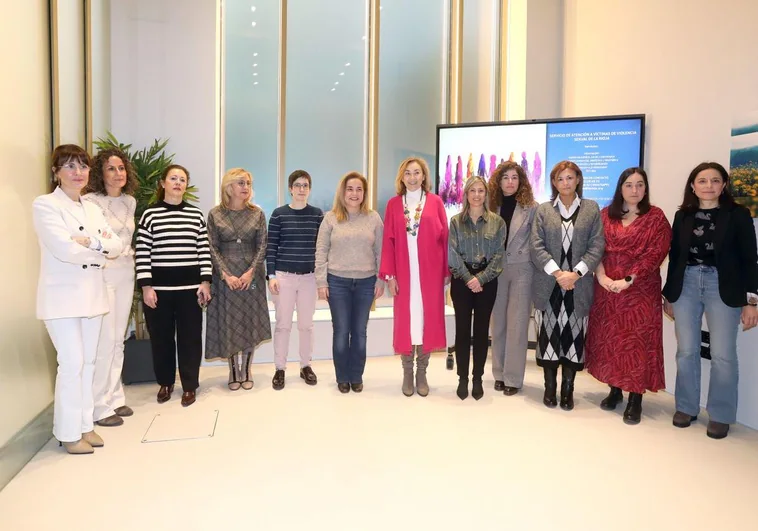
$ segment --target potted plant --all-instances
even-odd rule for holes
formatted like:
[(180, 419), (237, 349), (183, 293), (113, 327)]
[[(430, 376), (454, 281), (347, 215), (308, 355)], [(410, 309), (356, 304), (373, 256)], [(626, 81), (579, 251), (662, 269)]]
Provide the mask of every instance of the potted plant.
[[(138, 183), (135, 195), (136, 202), (135, 225), (137, 225), (146, 207), (157, 200), (157, 187), (161, 176), (166, 168), (173, 163), (174, 155), (165, 152), (169, 139), (156, 139), (152, 146), (136, 151), (132, 151), (132, 144), (121, 144), (112, 133), (108, 132), (105, 138), (99, 138), (93, 142), (98, 151), (115, 148), (123, 152), (132, 164)], [(133, 331), (125, 343), (125, 355), (122, 378), (124, 384), (155, 381), (152, 363), (152, 354), (141, 302), (141, 290), (135, 286), (129, 329)], [(188, 186), (184, 199), (194, 202), (198, 200), (196, 186)], [(136, 241), (136, 230), (134, 237)]]

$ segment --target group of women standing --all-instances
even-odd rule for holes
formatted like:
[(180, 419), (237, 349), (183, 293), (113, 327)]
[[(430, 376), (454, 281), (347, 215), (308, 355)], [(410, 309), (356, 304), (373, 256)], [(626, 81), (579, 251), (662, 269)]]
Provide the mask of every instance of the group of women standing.
[[(613, 411), (628, 392), (624, 423), (640, 423), (643, 393), (665, 388), (661, 309), (675, 321), (678, 342), (675, 427), (686, 427), (698, 417), (700, 394), (700, 329), (704, 314), (710, 332), (711, 372), (707, 409), (709, 438), (725, 438), (736, 419), (738, 368), (736, 341), (740, 321), (745, 331), (758, 325), (758, 258), (754, 226), (748, 210), (735, 202), (729, 190), (729, 174), (719, 163), (702, 163), (691, 171), (672, 229), (661, 209), (650, 204), (647, 174), (642, 168), (628, 168), (619, 177), (611, 204), (602, 211), (594, 201), (582, 198), (583, 178), (581, 169), (572, 161), (560, 161), (550, 173), (552, 200), (537, 206), (526, 174), (517, 163), (501, 163), (486, 184), (481, 177), (470, 177), (465, 184), (462, 211), (451, 219), (447, 244), (452, 296), (456, 322), (455, 347), (459, 381), (457, 396), (468, 398), (469, 364), (473, 343), (472, 397), (483, 397), (482, 379), (490, 329), (492, 341), (492, 367), (496, 390), (514, 396), (523, 385), (528, 324), (533, 303), (537, 343), (537, 363), (544, 370), (544, 405), (558, 406), (558, 369), (561, 373), (560, 408), (572, 410), (575, 375), (586, 366), (592, 375), (611, 387), (600, 406)], [(432, 296), (440, 292), (448, 276), (434, 277), (446, 237), (433, 214), (410, 216), (419, 196), (406, 166), (412, 162), (420, 171), (426, 204), (436, 205), (435, 196), (428, 194), (428, 171), (422, 161), (410, 159), (401, 165), (405, 186), (398, 186), (398, 196), (388, 203), (386, 224), (398, 224), (402, 204), (408, 237), (386, 230), (382, 272), (395, 298), (395, 351), (402, 355), (404, 371), (403, 394), (413, 393), (411, 360), (420, 337), (425, 348), (442, 348), (429, 340), (427, 317), (443, 304)], [(669, 254), (668, 278), (661, 297), (660, 266)], [(429, 393), (425, 373), (418, 387), (421, 395)]]
[[(154, 201), (134, 226), (136, 176), (127, 157), (117, 149), (102, 150), (94, 160), (79, 146), (61, 145), (52, 153), (52, 192), (33, 201), (33, 218), (42, 253), (36, 315), (44, 322), (58, 354), (54, 434), (70, 454), (90, 453), (104, 443), (93, 426), (118, 426), (134, 412), (126, 405), (120, 375), (135, 278), (141, 291), (161, 403), (172, 398), (178, 358), (183, 407), (195, 403), (202, 355), (202, 311), (207, 309), (206, 357), (228, 359), (230, 391), (253, 388), (250, 366), (255, 347), (272, 336), (264, 285), (268, 285), (276, 308), (274, 389), (283, 389), (294, 310), (299, 332), (300, 377), (310, 386), (318, 382), (311, 365), (316, 297), (328, 301), (333, 323), (333, 358), (337, 387), (343, 393), (363, 391), (368, 319), (372, 304), (387, 288), (394, 299), (393, 347), (403, 363), (402, 394), (428, 396), (427, 371), (431, 351), (445, 349), (445, 285), (449, 283), (456, 321), (455, 346), (460, 400), (469, 397), (469, 360), (473, 349), (471, 396), (478, 400), (484, 395), (482, 382), (491, 327), (495, 390), (514, 396), (523, 386), (528, 324), (533, 302), (537, 336), (537, 364), (544, 369), (544, 405), (558, 406), (557, 375), (561, 368), (560, 407), (572, 410), (575, 373), (584, 368), (611, 388), (600, 407), (612, 410), (629, 394), (624, 422), (640, 422), (642, 393), (664, 388), (661, 309), (675, 320), (678, 341), (675, 426), (686, 427), (698, 416), (700, 393), (700, 323), (704, 314), (710, 331), (711, 377), (707, 408), (709, 437), (723, 438), (736, 420), (738, 374), (736, 340), (739, 322), (746, 330), (758, 325), (758, 258), (752, 220), (747, 209), (735, 203), (729, 191), (729, 175), (719, 163), (702, 163), (690, 173), (672, 231), (662, 211), (650, 204), (647, 174), (639, 167), (621, 173), (611, 204), (602, 210), (593, 201), (582, 198), (583, 174), (575, 163), (563, 160), (551, 172), (552, 201), (537, 206), (525, 171), (517, 163), (503, 162), (488, 181), (474, 175), (465, 184), (462, 211), (449, 222), (440, 198), (430, 192), (430, 172), (425, 160), (413, 157), (401, 162), (396, 178), (396, 195), (388, 203), (384, 220), (367, 206), (367, 178), (354, 171), (339, 182), (331, 211), (325, 213), (307, 203), (313, 181), (308, 173), (299, 169), (288, 177), (292, 202), (273, 211), (268, 228), (263, 210), (252, 204), (252, 175), (239, 167), (228, 171), (221, 182), (221, 203), (207, 215), (183, 199), (190, 179), (188, 169), (174, 163), (162, 173)], [(660, 265), (669, 253), (669, 272), (661, 300)]]

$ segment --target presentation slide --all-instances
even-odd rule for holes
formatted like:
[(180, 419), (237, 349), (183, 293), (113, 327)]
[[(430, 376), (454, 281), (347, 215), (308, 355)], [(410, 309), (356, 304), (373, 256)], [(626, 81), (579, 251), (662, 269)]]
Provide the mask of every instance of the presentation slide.
[(554, 165), (563, 160), (571, 160), (581, 168), (584, 177), (583, 188), (583, 197), (594, 200), (602, 207), (607, 205), (612, 200), (617, 180), (622, 171), (630, 167), (639, 165), (641, 134), (641, 121), (636, 120), (609, 120), (597, 122), (563, 122), (547, 124), (547, 167), (552, 169)]
[(584, 176), (583, 197), (597, 201), (601, 207), (606, 206), (612, 198), (618, 176), (626, 168), (640, 165), (644, 118), (635, 116), (616, 119), (609, 117), (564, 121), (547, 120), (531, 123), (474, 124), (470, 125), (438, 127), (437, 190), (444, 203), (449, 218), (461, 211), (463, 195), (463, 188), (467, 179), (475, 174), (488, 179), (499, 163), (508, 160), (517, 162), (526, 172), (538, 203), (550, 200), (551, 191), (549, 176), (551, 168), (562, 160), (571, 160), (581, 168)]

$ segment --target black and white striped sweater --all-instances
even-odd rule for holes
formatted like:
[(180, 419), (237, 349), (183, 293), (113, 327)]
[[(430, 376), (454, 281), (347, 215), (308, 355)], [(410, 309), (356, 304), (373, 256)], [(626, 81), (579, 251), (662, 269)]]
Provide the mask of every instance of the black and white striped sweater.
[(137, 227), (136, 257), (136, 276), (139, 287), (150, 286), (157, 290), (177, 290), (198, 288), (201, 282), (211, 282), (212, 269), (210, 252), (205, 219), (200, 209), (186, 202), (174, 205), (161, 201), (148, 207), (144, 212)]

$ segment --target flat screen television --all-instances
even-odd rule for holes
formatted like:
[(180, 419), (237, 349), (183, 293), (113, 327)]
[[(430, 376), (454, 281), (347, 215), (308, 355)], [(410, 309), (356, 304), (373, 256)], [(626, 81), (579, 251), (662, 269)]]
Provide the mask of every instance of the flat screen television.
[(461, 210), (465, 180), (472, 175), (482, 175), (487, 181), (500, 162), (508, 160), (516, 161), (525, 169), (538, 203), (549, 201), (551, 193), (549, 174), (554, 165), (563, 160), (571, 160), (581, 168), (584, 176), (583, 197), (597, 201), (601, 208), (611, 201), (619, 174), (626, 168), (643, 165), (645, 121), (645, 114), (608, 116), (444, 125), (437, 125), (436, 191), (442, 199), (449, 218)]

